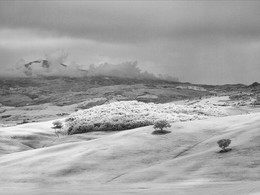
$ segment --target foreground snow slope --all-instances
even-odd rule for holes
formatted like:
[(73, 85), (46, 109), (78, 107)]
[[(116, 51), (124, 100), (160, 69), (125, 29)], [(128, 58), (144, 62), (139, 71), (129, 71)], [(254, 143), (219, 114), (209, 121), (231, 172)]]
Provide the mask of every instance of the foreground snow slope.
[[(230, 194), (256, 194), (260, 192), (260, 113), (233, 116), (196, 121), (173, 123), (171, 129), (171, 133), (163, 135), (152, 135), (153, 130), (151, 126), (110, 134), (88, 141), (80, 140), (75, 136), (69, 137), (78, 141), (73, 143), (60, 142), (54, 140), (52, 146), (7, 154), (0, 156), (0, 194), (100, 194), (124, 194), (128, 193), (151, 194), (217, 194), (221, 193)], [(219, 149), (216, 143), (220, 138), (231, 138), (232, 151), (227, 153), (218, 153)], [(43, 123), (42, 128), (40, 123), (31, 128), (33, 133), (38, 133), (49, 123)], [(10, 133), (14, 131), (18, 132), (20, 127), (9, 128)], [(29, 123), (26, 129), (30, 132)], [(41, 128), (37, 130), (37, 126)]]

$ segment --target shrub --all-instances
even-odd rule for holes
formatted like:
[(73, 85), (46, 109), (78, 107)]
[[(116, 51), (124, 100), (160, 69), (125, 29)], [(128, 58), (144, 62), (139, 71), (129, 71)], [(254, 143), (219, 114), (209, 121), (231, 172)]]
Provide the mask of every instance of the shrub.
[(59, 129), (63, 127), (62, 122), (58, 120), (56, 121), (55, 121), (52, 123), (54, 127), (54, 128), (58, 128)]
[(93, 131), (95, 127), (93, 126), (95, 125), (82, 124), (78, 124), (74, 126), (71, 126), (68, 130), (68, 135), (76, 134), (85, 133)]
[(68, 132), (64, 129), (60, 129), (62, 128), (58, 129), (55, 129), (55, 133), (57, 137), (64, 136), (68, 135)]
[(159, 120), (155, 122), (153, 127), (156, 131), (158, 129), (162, 132), (163, 132), (165, 128), (170, 128), (171, 126), (169, 122), (165, 120)]
[(222, 147), (222, 151), (224, 152), (227, 152), (226, 148), (230, 145), (231, 141), (230, 139), (222, 139), (218, 141), (217, 144), (218, 144), (221, 149)]

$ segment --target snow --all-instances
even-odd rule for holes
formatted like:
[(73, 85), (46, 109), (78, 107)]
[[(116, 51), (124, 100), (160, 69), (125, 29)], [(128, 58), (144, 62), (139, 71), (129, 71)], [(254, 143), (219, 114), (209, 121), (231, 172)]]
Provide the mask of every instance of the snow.
[[(164, 135), (153, 135), (151, 126), (139, 128), (129, 131), (123, 131), (103, 136), (89, 141), (83, 140), (76, 142), (54, 142), (52, 146), (24, 151), (26, 148), (17, 144), (17, 148), (12, 149), (13, 153), (0, 156), (0, 194), (130, 194), (239, 194), (260, 194), (259, 142), (260, 132), (260, 113), (232, 116), (173, 123), (170, 129), (171, 133)], [(0, 129), (6, 136), (12, 132), (25, 132), (40, 136), (44, 131), (51, 132), (52, 122), (41, 122)], [(225, 154), (217, 153), (220, 149), (216, 142), (224, 138), (230, 138), (232, 151)], [(67, 139), (76, 140), (78, 135), (70, 135)], [(9, 146), (9, 143), (1, 142), (5, 146)]]

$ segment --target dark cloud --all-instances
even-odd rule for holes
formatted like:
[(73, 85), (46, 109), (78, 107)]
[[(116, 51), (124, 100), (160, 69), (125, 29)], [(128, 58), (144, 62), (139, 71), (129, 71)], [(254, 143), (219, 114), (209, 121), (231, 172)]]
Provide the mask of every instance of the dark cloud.
[(16, 1), (12, 2), (1, 2), (0, 11), (0, 26), (7, 28), (32, 28), (36, 30), (50, 31), (59, 35), (64, 35), (111, 42), (134, 42), (158, 39), (210, 39), (216, 37), (229, 37), (250, 38), (259, 37), (260, 31), (260, 24), (258, 20), (260, 16), (260, 3), (256, 2), (228, 2), (224, 1), (220, 2), (157, 2), (84, 2), (80, 1), (72, 2), (55, 1), (53, 2), (41, 1), (37, 2), (27, 1)]

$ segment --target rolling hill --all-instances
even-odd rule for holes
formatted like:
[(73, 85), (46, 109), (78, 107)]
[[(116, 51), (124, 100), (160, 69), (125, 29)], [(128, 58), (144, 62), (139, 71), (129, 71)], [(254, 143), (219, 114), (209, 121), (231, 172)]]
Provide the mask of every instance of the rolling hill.
[[(0, 170), (1, 193), (8, 194), (96, 194), (151, 194), (217, 194), (221, 193), (230, 194), (260, 194), (260, 163), (259, 159), (260, 151), (260, 113), (253, 114), (232, 116), (188, 122), (173, 123), (169, 134), (161, 135), (152, 135), (153, 130), (151, 126), (120, 132), (112, 132), (108, 133), (96, 132), (59, 138), (55, 137), (54, 131), (51, 127), (51, 121), (47, 122), (27, 124), (12, 127), (0, 128), (1, 137), (7, 140), (1, 143)], [(230, 138), (232, 151), (227, 153), (220, 153), (216, 141), (223, 138)], [(16, 142), (15, 149), (9, 147), (8, 139)], [(5, 146), (5, 154), (3, 154), (3, 146)]]

